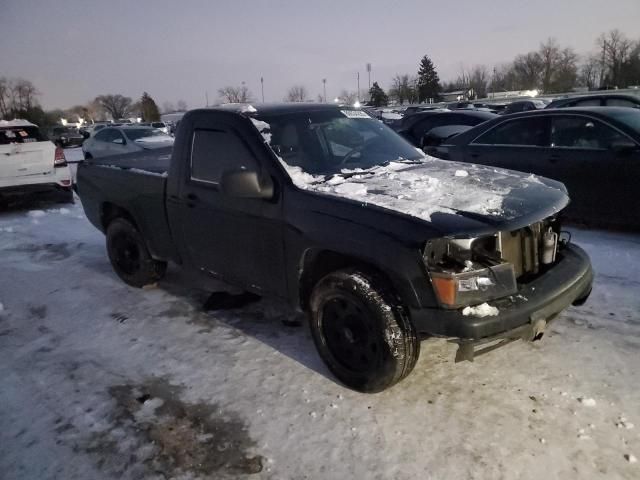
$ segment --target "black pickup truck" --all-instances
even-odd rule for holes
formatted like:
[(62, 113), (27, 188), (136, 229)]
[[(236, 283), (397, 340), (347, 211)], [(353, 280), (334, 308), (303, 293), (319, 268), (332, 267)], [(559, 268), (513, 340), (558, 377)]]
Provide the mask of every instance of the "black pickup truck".
[(322, 359), (343, 383), (362, 392), (377, 392), (389, 387), (408, 375), (418, 359), (421, 335), (449, 337), (459, 342), (456, 360), (468, 359), (513, 339), (539, 339), (549, 321), (566, 307), (583, 303), (590, 294), (593, 276), (589, 258), (561, 228), (561, 210), (570, 202), (562, 183), (512, 171), (444, 161), (425, 156), (382, 123), (355, 108), (316, 104), (286, 104), (255, 107), (245, 105), (189, 111), (180, 123), (173, 148), (85, 161), (78, 170), (78, 192), (88, 219), (106, 235), (108, 255), (116, 273), (129, 285), (140, 287), (161, 280), (169, 260), (204, 279), (214, 276), (252, 293), (277, 296), (308, 313), (312, 334)]

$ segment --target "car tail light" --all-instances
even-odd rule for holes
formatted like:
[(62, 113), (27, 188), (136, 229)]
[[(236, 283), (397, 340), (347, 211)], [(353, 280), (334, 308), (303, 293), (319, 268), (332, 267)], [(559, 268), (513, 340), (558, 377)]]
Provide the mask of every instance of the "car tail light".
[(67, 162), (65, 157), (64, 150), (60, 147), (56, 147), (54, 159), (54, 167), (62, 167), (67, 166)]

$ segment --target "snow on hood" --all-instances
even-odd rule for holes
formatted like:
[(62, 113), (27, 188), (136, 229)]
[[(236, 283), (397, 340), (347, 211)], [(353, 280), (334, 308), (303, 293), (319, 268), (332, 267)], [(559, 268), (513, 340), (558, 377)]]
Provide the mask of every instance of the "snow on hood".
[[(367, 169), (343, 169), (340, 173), (328, 177), (309, 174), (299, 167), (288, 165), (282, 158), (278, 157), (294, 184), (301, 189), (353, 200), (366, 204), (370, 204), (396, 211), (430, 222), (434, 213), (456, 214), (461, 213), (493, 218), (497, 221), (514, 219), (539, 208), (539, 199), (549, 197), (546, 203), (556, 210), (564, 202), (557, 200), (566, 198), (566, 193), (559, 182), (556, 187), (535, 176), (513, 171), (478, 165), (441, 160), (423, 154), (421, 161), (408, 161), (401, 159)], [(268, 123), (255, 119), (251, 119), (268, 145), (271, 137)]]

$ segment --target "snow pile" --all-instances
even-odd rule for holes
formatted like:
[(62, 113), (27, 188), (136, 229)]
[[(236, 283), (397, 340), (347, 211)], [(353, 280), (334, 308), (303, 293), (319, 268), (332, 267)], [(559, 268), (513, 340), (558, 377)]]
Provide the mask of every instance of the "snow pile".
[(458, 177), (466, 177), (469, 175), (467, 171), (465, 170), (456, 170), (455, 172), (455, 176)]
[(67, 208), (61, 207), (63, 208), (55, 209), (49, 209), (45, 212), (50, 213), (57, 213), (63, 215), (68, 215), (72, 212)]
[(250, 104), (242, 107), (240, 111), (242, 112), (240, 113), (256, 113), (257, 111), (257, 109), (251, 105)]
[(45, 216), (46, 214), (44, 211), (40, 210), (32, 210), (28, 212), (28, 216), (32, 218), (40, 218)]
[(488, 316), (498, 316), (499, 312), (498, 308), (492, 306), (485, 302), (485, 303), (472, 307), (468, 306), (463, 309), (462, 314), (465, 316), (473, 316), (482, 318)]
[(596, 406), (596, 401), (592, 398), (586, 398), (580, 397), (582, 398), (578, 398), (578, 400), (581, 404), (585, 406), (592, 407)]
[(638, 460), (637, 459), (633, 454), (625, 454), (624, 457), (629, 463), (633, 464), (637, 463)]

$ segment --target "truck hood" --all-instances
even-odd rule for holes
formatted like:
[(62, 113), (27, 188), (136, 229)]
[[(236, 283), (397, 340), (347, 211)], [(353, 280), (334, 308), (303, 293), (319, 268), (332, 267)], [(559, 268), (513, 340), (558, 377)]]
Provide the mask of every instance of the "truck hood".
[(489, 227), (493, 230), (508, 230), (522, 227), (558, 212), (568, 204), (569, 200), (566, 189), (562, 183), (529, 174), (479, 165), (446, 161), (428, 157), (420, 162), (398, 161), (369, 169), (344, 170), (339, 174), (328, 177), (311, 176), (294, 167), (285, 166), (297, 187), (325, 195), (345, 198), (358, 202), (363, 206), (376, 206), (414, 217), (431, 224), (439, 230), (454, 233)]

